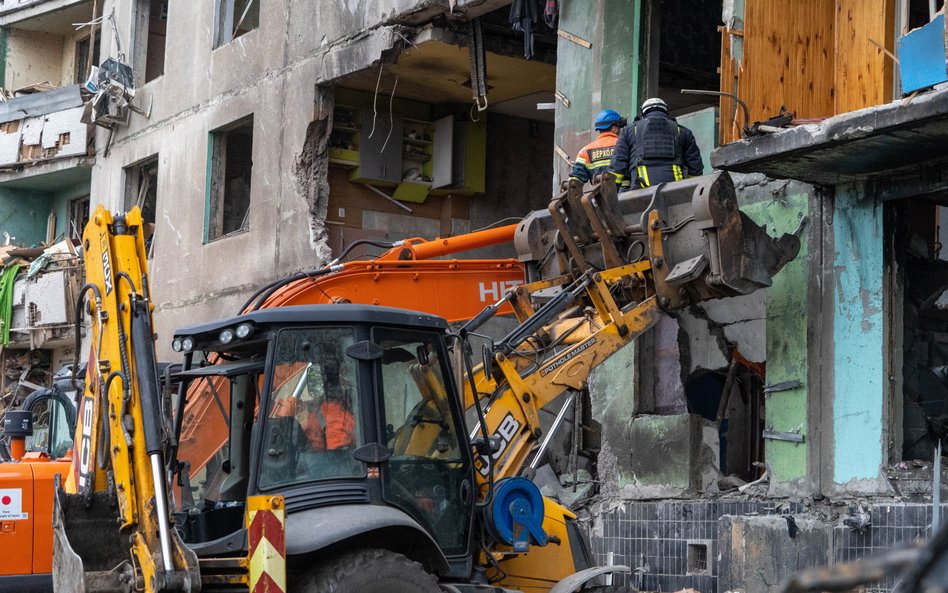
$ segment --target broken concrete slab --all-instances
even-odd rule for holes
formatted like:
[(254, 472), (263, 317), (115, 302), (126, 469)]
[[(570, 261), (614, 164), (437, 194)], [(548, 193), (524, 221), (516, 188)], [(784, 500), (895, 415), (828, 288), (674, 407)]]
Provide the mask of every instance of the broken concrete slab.
[(745, 173), (759, 172), (773, 178), (794, 179), (816, 184), (835, 184), (862, 180), (916, 167), (948, 158), (948, 88), (923, 93), (914, 97), (830, 117), (818, 124), (808, 124), (765, 136), (739, 140), (716, 149), (711, 156), (712, 167), (729, 171)]
[(778, 593), (794, 573), (803, 568), (828, 565), (831, 561), (832, 539), (832, 526), (818, 519), (788, 515), (776, 516), (725, 516), (720, 518), (717, 544), (720, 556), (718, 567), (718, 591), (728, 591), (737, 589), (759, 593)]
[(599, 459), (600, 479), (603, 483), (603, 492), (625, 499), (639, 500), (684, 497), (705, 489), (721, 477), (717, 467), (716, 435), (710, 439), (706, 430), (708, 423), (696, 414), (678, 414), (665, 416), (648, 415), (635, 417), (629, 421), (624, 435), (614, 435), (612, 439), (604, 443)]

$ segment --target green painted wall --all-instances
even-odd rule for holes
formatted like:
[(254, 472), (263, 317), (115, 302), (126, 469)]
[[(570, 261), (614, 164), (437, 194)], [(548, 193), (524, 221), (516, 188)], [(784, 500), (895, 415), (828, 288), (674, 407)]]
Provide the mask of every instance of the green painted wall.
[(692, 131), (694, 135), (702, 157), (704, 174), (710, 174), (713, 170), (710, 163), (710, 155), (712, 150), (718, 146), (719, 140), (719, 127), (717, 122), (718, 112), (718, 107), (710, 107), (675, 118), (679, 123)]
[(4, 240), (2, 234), (6, 231), (12, 238), (13, 243), (23, 246), (33, 246), (45, 241), (49, 213), (53, 206), (54, 201), (52, 196), (46, 193), (20, 189), (0, 188), (0, 245)]
[[(583, 146), (594, 138), (593, 121), (599, 111), (606, 108), (614, 109), (631, 119), (639, 102), (640, 90), (644, 80), (644, 58), (641, 51), (641, 0), (605, 0), (597, 3), (571, 2), (560, 4), (560, 28), (590, 42), (593, 47), (587, 48), (562, 38), (558, 38), (557, 55), (557, 90), (570, 99), (569, 107), (558, 101), (556, 105), (555, 143), (573, 159)], [(554, 164), (555, 175), (554, 187), (567, 178), (569, 168), (558, 155)]]
[[(808, 246), (804, 240), (799, 255), (778, 273), (769, 289), (766, 324), (767, 346), (767, 384), (774, 384), (798, 379), (804, 386), (793, 390), (777, 392), (766, 395), (766, 422), (765, 429), (782, 432), (800, 431), (809, 441), (807, 421), (807, 357), (808, 353), (807, 330), (807, 298), (809, 271), (808, 260)], [(808, 215), (808, 194), (800, 193), (782, 197), (778, 200), (769, 199), (742, 206), (742, 210), (759, 224), (764, 225), (771, 237), (796, 230), (801, 216)], [(794, 443), (785, 441), (765, 440), (765, 457), (772, 469), (775, 482), (792, 482), (806, 478), (808, 442)]]

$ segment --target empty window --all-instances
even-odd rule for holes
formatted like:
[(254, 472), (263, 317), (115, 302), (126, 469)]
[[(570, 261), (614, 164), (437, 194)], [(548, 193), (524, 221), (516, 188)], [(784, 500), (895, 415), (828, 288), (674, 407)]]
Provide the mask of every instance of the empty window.
[(249, 211), (251, 192), (252, 151), (253, 139), (253, 120), (252, 116), (225, 128), (212, 132), (210, 142), (211, 174), (209, 186), (209, 203), (206, 233), (206, 240), (212, 240), (249, 228)]
[(148, 255), (152, 256), (154, 223), (155, 225), (156, 219), (158, 156), (156, 155), (125, 168), (125, 209), (129, 210), (136, 205), (141, 209), (143, 220), (146, 225), (146, 248)]
[(259, 23), (259, 8), (260, 0), (218, 0), (218, 32), (215, 46), (223, 45), (244, 34), (258, 27)]
[(144, 75), (143, 81), (146, 83), (164, 74), (165, 50), (168, 10), (168, 0), (138, 0), (136, 12), (135, 47), (135, 64), (137, 79)]
[(90, 209), (90, 196), (86, 195), (69, 201), (69, 226), (68, 233), (70, 238), (80, 240), (85, 227), (89, 219)]
[(97, 27), (93, 50), (90, 54), (91, 35), (84, 38), (76, 42), (76, 52), (74, 82), (77, 84), (82, 84), (87, 80), (91, 70), (91, 66), (95, 64), (100, 52), (101, 42), (101, 34)]

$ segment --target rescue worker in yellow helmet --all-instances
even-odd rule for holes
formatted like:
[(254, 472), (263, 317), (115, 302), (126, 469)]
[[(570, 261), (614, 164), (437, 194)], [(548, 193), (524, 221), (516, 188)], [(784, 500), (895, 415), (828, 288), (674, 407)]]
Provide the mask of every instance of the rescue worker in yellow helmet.
[(661, 98), (649, 98), (642, 105), (642, 115), (638, 117), (620, 133), (609, 169), (617, 177), (617, 185), (624, 186), (631, 183), (630, 189), (646, 187), (660, 183), (676, 181), (703, 174), (703, 161), (693, 133), (669, 116), (666, 103)]
[(595, 119), (594, 126), (599, 133), (595, 140), (583, 147), (576, 158), (569, 177), (571, 179), (576, 179), (584, 183), (590, 182), (594, 176), (608, 170), (620, 129), (626, 125), (628, 121), (613, 110), (607, 109), (600, 112)]

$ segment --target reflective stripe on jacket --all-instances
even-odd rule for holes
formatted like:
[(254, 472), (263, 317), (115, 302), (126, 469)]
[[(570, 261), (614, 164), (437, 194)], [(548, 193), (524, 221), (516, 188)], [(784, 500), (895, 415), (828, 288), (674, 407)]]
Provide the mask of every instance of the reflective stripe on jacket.
[(612, 159), (618, 135), (609, 131), (600, 133), (595, 140), (591, 142), (581, 149), (576, 159), (570, 174), (570, 179), (577, 179), (585, 183), (591, 181), (594, 176), (608, 169)]

